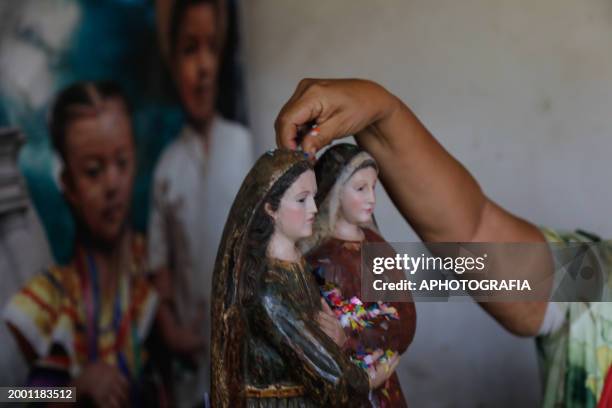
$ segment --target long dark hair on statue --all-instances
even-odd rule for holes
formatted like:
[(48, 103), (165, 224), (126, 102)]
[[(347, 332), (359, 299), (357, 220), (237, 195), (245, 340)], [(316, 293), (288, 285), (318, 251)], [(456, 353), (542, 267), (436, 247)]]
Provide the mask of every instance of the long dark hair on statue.
[(252, 299), (267, 264), (267, 250), (270, 240), (275, 228), (274, 220), (265, 209), (266, 202), (272, 211), (277, 211), (280, 205), (280, 201), (285, 193), (297, 179), (300, 175), (307, 171), (312, 170), (312, 166), (305, 160), (296, 164), (279, 179), (272, 187), (265, 198), (262, 200), (257, 209), (247, 235), (246, 252), (244, 267), (245, 273), (242, 274), (241, 291), (240, 295), (243, 305), (249, 303)]

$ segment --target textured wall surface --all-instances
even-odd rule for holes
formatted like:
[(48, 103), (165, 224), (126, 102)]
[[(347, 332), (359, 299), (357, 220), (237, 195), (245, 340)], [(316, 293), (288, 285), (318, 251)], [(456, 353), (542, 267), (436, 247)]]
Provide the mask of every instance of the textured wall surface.
[[(612, 3), (603, 0), (573, 1), (566, 0), (516, 1), (390, 0), (375, 2), (364, 0), (338, 0), (331, 2), (249, 0), (242, 3), (250, 119), (260, 152), (273, 146), (273, 121), (278, 111), (302, 77), (366, 77), (380, 82), (410, 105), (441, 143), (475, 175), (488, 195), (504, 207), (540, 225), (567, 229), (579, 227), (612, 237), (612, 190), (609, 183), (612, 121)], [(533, 342), (508, 335), (474, 303), (417, 305), (419, 315), (416, 340), (398, 369), (411, 405), (420, 407), (535, 406), (539, 398), (539, 374)], [(389, 241), (409, 241), (417, 238), (381, 192), (376, 214), (383, 232)]]

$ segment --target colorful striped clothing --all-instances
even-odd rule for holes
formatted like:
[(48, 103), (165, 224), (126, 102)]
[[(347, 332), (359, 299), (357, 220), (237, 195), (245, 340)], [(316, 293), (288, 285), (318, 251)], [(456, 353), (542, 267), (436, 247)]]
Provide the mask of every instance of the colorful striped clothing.
[[(538, 350), (544, 373), (545, 394), (542, 407), (596, 407), (600, 401), (603, 389), (610, 389), (610, 384), (606, 384), (606, 376), (612, 364), (612, 302), (559, 302), (555, 305), (560, 308), (565, 320), (559, 329), (537, 339)], [(542, 229), (546, 239), (556, 247), (585, 242), (597, 242), (595, 237), (585, 233), (560, 233), (547, 229)], [(595, 257), (607, 276), (612, 276), (612, 241), (599, 241), (588, 255)], [(604, 289), (603, 299), (610, 299), (612, 288), (609, 287), (610, 279), (608, 279)]]
[(140, 237), (135, 237), (129, 241), (129, 255), (118, 281), (118, 288), (115, 294), (100, 295), (95, 263), (82, 249), (77, 249), (77, 255), (69, 265), (53, 267), (29, 281), (9, 302), (4, 311), (5, 320), (29, 345), (36, 354), (32, 372), (53, 371), (68, 379), (77, 377), (87, 362), (101, 361), (118, 367), (129, 380), (136, 383), (140, 377), (146, 356), (143, 346), (155, 314), (157, 305), (157, 295), (144, 274), (144, 240)]

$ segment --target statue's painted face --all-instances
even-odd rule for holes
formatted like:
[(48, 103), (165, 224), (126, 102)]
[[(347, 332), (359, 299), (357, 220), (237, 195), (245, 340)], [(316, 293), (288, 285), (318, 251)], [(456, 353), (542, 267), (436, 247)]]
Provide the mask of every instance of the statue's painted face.
[(340, 201), (339, 216), (343, 217), (347, 222), (355, 225), (359, 225), (367, 223), (371, 221), (376, 202), (375, 189), (378, 178), (376, 169), (372, 167), (366, 167), (355, 172), (342, 188), (340, 192)]
[(300, 175), (285, 193), (281, 199), (278, 210), (271, 214), (274, 219), (275, 225), (275, 232), (283, 235), (291, 241), (295, 241), (312, 235), (312, 227), (317, 209), (314, 199), (317, 189), (315, 173), (311, 170), (308, 170)]

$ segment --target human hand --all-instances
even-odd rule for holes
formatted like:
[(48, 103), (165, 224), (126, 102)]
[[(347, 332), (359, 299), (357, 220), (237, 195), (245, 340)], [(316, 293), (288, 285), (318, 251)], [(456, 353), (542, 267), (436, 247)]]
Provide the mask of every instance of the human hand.
[(318, 315), (317, 320), (322, 331), (326, 334), (340, 347), (344, 345), (347, 339), (346, 335), (339, 321), (325, 300), (321, 298), (322, 307), (323, 309)]
[[(295, 150), (300, 143), (304, 151), (314, 156), (317, 151), (334, 140), (358, 133), (369, 127), (374, 126), (391, 115), (401, 104), (397, 98), (379, 85), (371, 81), (354, 79), (337, 79), (333, 80), (311, 79), (304, 79), (298, 85), (293, 95), (280, 111), (275, 123), (277, 146)], [(314, 123), (316, 127), (309, 127)]]
[(116, 408), (129, 406), (129, 384), (127, 380), (117, 367), (112, 366), (103, 362), (97, 362), (88, 364), (74, 382), (77, 394), (81, 395), (91, 400), (95, 406), (104, 407)]
[[(396, 353), (385, 363), (378, 363), (369, 368), (368, 370), (370, 389), (376, 389), (383, 385), (391, 376), (394, 372), (400, 360), (400, 355)], [(381, 349), (372, 354), (372, 360), (377, 361), (384, 353)]]

